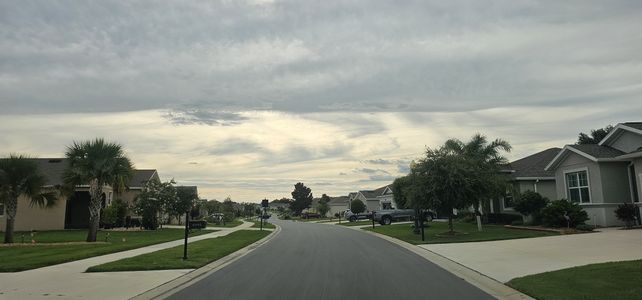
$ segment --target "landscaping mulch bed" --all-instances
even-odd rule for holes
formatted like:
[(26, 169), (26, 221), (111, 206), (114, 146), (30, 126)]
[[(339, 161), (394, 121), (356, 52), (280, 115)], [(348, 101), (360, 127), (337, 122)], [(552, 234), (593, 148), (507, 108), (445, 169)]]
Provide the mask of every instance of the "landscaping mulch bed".
[(553, 232), (561, 234), (568, 234), (589, 233), (593, 231), (585, 231), (579, 230), (572, 228), (554, 228), (539, 226), (526, 226), (522, 225), (518, 226), (514, 225), (506, 225), (503, 227), (512, 229), (531, 230), (538, 231)]

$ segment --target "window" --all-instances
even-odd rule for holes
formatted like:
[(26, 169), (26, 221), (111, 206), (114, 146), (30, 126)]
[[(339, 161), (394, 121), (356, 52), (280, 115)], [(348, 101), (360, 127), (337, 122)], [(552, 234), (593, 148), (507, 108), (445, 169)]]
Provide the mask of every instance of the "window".
[(568, 192), (568, 197), (571, 202), (586, 203), (590, 203), (590, 196), (588, 178), (587, 171), (579, 171), (579, 172), (566, 173), (566, 180)]
[(504, 202), (504, 208), (512, 208), (514, 205), (514, 199), (513, 194), (511, 190), (507, 190), (503, 200)]

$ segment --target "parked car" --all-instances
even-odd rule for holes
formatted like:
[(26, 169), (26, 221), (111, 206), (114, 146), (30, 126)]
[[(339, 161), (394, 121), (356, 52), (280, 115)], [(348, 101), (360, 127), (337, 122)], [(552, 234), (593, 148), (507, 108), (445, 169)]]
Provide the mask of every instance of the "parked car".
[[(414, 220), (415, 216), (415, 210), (411, 209), (388, 209), (384, 210), (378, 210), (374, 212), (374, 220), (378, 222), (382, 225), (389, 225), (393, 222), (401, 221), (406, 220)], [(434, 213), (428, 210), (423, 210), (422, 213), (424, 221), (431, 222), (434, 218)]]
[(321, 215), (317, 213), (313, 213), (307, 212), (306, 213), (302, 213), (301, 216), (302, 219), (319, 218), (321, 217)]
[(345, 219), (351, 222), (354, 222), (358, 220), (365, 219), (371, 219), (372, 214), (371, 212), (367, 212), (356, 214), (355, 214), (350, 210), (346, 210), (344, 213), (344, 215)]

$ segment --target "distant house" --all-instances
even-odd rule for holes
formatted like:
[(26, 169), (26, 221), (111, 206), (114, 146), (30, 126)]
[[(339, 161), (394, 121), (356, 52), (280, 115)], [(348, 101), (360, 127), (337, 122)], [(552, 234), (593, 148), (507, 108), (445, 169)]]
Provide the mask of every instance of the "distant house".
[(639, 208), (642, 194), (642, 122), (628, 122), (619, 124), (602, 140), (598, 144), (588, 145), (566, 145), (546, 167), (546, 170), (554, 172), (557, 183), (556, 190), (557, 198), (563, 198), (578, 203), (589, 215), (589, 224), (595, 224), (603, 226), (617, 226), (623, 224), (615, 216), (614, 211), (620, 203), (635, 203)]
[(561, 150), (560, 148), (551, 148), (545, 150), (509, 163), (501, 172), (506, 173), (510, 179), (511, 185), (506, 192), (506, 196), (495, 200), (490, 203), (490, 211), (497, 213), (501, 212), (508, 213), (517, 213), (513, 208), (515, 198), (520, 194), (528, 190), (536, 192), (552, 200), (557, 199), (555, 172), (545, 169), (548, 164)]
[(343, 212), (348, 209), (349, 209), (350, 205), (349, 196), (341, 196), (339, 197), (331, 197), (331, 199), (328, 203), (330, 209), (328, 213), (328, 216), (333, 216), (337, 213), (339, 213)]
[[(88, 228), (89, 222), (89, 213), (88, 206), (90, 197), (88, 185), (82, 185), (76, 187), (73, 193), (68, 196), (59, 195), (55, 206), (50, 208), (41, 208), (37, 206), (31, 206), (28, 200), (21, 196), (18, 200), (18, 209), (15, 224), (15, 231), (75, 229)], [(159, 177), (155, 170), (135, 170), (134, 176), (128, 184), (130, 189), (118, 194), (109, 186), (103, 187), (103, 206), (109, 205), (114, 199), (119, 198), (129, 203), (139, 194), (145, 181)], [(53, 189), (62, 185), (62, 179), (64, 171), (68, 165), (67, 158), (40, 158), (35, 160), (39, 170), (46, 178), (45, 189)], [(6, 224), (4, 209), (0, 209), (0, 231), (4, 231)]]
[(355, 197), (350, 201), (357, 199), (361, 200), (366, 206), (367, 211), (379, 210), (381, 209), (390, 208), (393, 199), (392, 195), (392, 191), (389, 185), (384, 186), (373, 190), (364, 190), (356, 192)]

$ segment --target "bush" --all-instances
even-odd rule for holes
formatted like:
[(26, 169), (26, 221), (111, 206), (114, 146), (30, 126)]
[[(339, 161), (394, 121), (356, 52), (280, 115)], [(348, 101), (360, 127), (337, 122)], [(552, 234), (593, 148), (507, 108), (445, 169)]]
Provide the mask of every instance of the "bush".
[(102, 222), (105, 228), (110, 228), (114, 227), (116, 222), (117, 222), (117, 208), (113, 205), (108, 205), (103, 211), (103, 215), (101, 219)]
[(567, 215), (569, 219), (568, 222), (568, 226), (574, 228), (579, 225), (582, 224), (588, 220), (588, 214), (580, 207), (578, 203), (573, 203), (564, 199), (560, 200), (552, 201), (551, 204), (542, 210), (542, 221), (545, 226), (552, 227), (567, 227), (567, 221), (564, 216)]
[(576, 226), (576, 229), (582, 231), (592, 231), (596, 228), (592, 225), (582, 224), (580, 224)]
[(115, 208), (116, 214), (116, 219), (113, 225), (116, 227), (121, 227), (125, 226), (125, 221), (128, 211), (128, 207), (126, 203), (121, 199), (115, 199), (111, 204), (110, 206)]
[(623, 204), (618, 206), (618, 207), (615, 211), (615, 213), (618, 219), (624, 222), (625, 222), (625, 227), (630, 228), (635, 225), (637, 216), (638, 209), (636, 205), (629, 203), (625, 203)]
[(510, 225), (517, 226), (524, 225), (524, 224), (523, 220), (515, 220), (513, 221), (512, 221)]
[(488, 213), (490, 214), (486, 214), (488, 221), (488, 223), (495, 224), (500, 224), (507, 225), (511, 224), (515, 221), (522, 221), (522, 217), (521, 215), (502, 213)]
[(366, 207), (364, 203), (360, 200), (358, 199), (356, 199), (351, 202), (351, 209), (352, 213), (357, 214), (362, 213), (366, 211)]
[(519, 198), (515, 202), (514, 209), (520, 213), (525, 216), (532, 216), (534, 225), (541, 223), (541, 211), (549, 204), (549, 199), (542, 197), (539, 193), (531, 191), (527, 191), (522, 193)]

